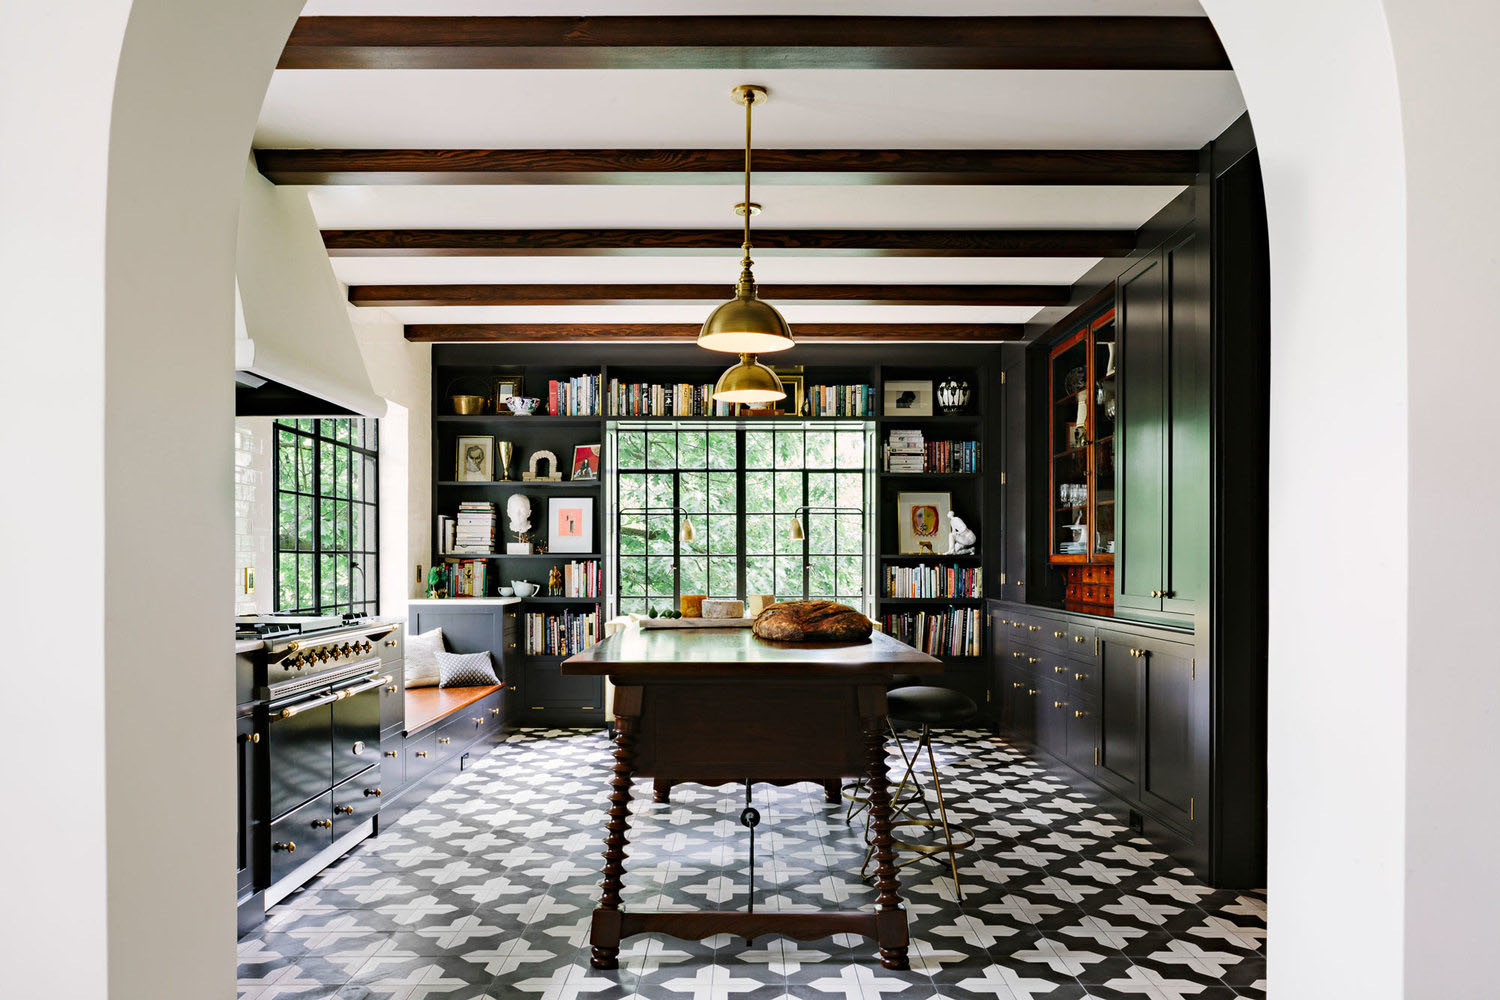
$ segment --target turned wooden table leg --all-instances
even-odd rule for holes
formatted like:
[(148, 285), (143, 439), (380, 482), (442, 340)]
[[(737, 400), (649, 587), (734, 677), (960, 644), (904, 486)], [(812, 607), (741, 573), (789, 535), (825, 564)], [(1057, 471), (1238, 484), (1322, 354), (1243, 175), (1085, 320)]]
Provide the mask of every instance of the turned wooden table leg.
[(653, 802), (660, 804), (670, 804), (670, 792), (673, 784), (671, 780), (659, 777), (653, 780)]
[(603, 875), (599, 904), (593, 915), (591, 927), (591, 966), (601, 969), (618, 969), (618, 955), (621, 935), (620, 904), (629, 825), (629, 803), (631, 799), (631, 777), (634, 769), (636, 718), (616, 716), (614, 765), (605, 842)]
[(825, 802), (829, 804), (838, 804), (842, 801), (841, 794), (841, 779), (825, 779), (822, 784), (825, 792)]
[(870, 825), (876, 867), (875, 872), (877, 937), (882, 967), (894, 970), (909, 969), (907, 918), (899, 892), (900, 888), (891, 833), (891, 808), (884, 741), (885, 719), (867, 717), (864, 721), (867, 766), (870, 785), (869, 791)]

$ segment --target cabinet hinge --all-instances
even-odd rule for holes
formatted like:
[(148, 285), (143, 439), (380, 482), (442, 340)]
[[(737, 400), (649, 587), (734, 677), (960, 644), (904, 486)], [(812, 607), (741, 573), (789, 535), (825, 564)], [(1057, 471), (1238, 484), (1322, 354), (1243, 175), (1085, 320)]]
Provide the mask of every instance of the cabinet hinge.
[(1006, 473), (1002, 471), (1000, 475), (1000, 485), (1006, 485), (1007, 481), (1007, 477)]
[(1100, 652), (1100, 640), (1096, 634), (1094, 641), (1094, 655), (1098, 656)]
[(1195, 819), (1195, 797), (1190, 797), (1189, 817), (1191, 821)]
[(1094, 749), (1094, 764), (1096, 767), (1100, 765), (1100, 749), (1097, 745)]
[(1006, 574), (1002, 572), (1000, 578), (1000, 582), (1001, 586), (1006, 586)]

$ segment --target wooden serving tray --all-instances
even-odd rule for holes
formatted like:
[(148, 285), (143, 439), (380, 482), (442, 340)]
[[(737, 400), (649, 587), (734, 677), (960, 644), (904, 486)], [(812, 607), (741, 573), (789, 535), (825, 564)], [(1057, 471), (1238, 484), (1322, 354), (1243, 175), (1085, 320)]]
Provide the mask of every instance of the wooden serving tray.
[(641, 628), (649, 629), (677, 628), (682, 629), (705, 628), (749, 628), (753, 623), (755, 618), (705, 618), (701, 617), (665, 618), (651, 618), (640, 615), (639, 622)]

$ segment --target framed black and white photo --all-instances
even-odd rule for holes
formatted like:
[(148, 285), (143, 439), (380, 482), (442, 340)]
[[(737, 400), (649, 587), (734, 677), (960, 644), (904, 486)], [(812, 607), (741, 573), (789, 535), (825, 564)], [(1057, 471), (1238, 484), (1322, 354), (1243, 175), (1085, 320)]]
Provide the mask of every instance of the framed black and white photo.
[(585, 553), (593, 551), (594, 501), (592, 497), (549, 497), (548, 510), (548, 544), (550, 553)]
[(949, 547), (951, 492), (902, 492), (897, 495), (896, 505), (898, 553), (905, 554), (935, 555), (945, 553)]
[(926, 417), (933, 415), (933, 383), (929, 380), (915, 380), (901, 381), (885, 381), (883, 388), (883, 415), (905, 417)]
[(461, 482), (492, 482), (493, 478), (495, 441), (494, 436), (466, 435), (457, 437), (455, 450), (456, 454), (454, 480)]

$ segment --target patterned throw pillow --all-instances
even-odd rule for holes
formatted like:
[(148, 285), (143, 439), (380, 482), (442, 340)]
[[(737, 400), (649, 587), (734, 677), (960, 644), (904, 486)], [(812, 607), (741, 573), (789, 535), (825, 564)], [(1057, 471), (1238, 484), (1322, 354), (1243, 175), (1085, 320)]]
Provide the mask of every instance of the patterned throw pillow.
[(489, 651), (472, 653), (459, 653), (437, 652), (436, 656), (440, 671), (440, 688), (488, 686), (501, 684), (494, 670)]
[(440, 673), (435, 654), (444, 650), (443, 634), (440, 627), (421, 634), (408, 634), (404, 652), (405, 689), (438, 686), (440, 679)]

